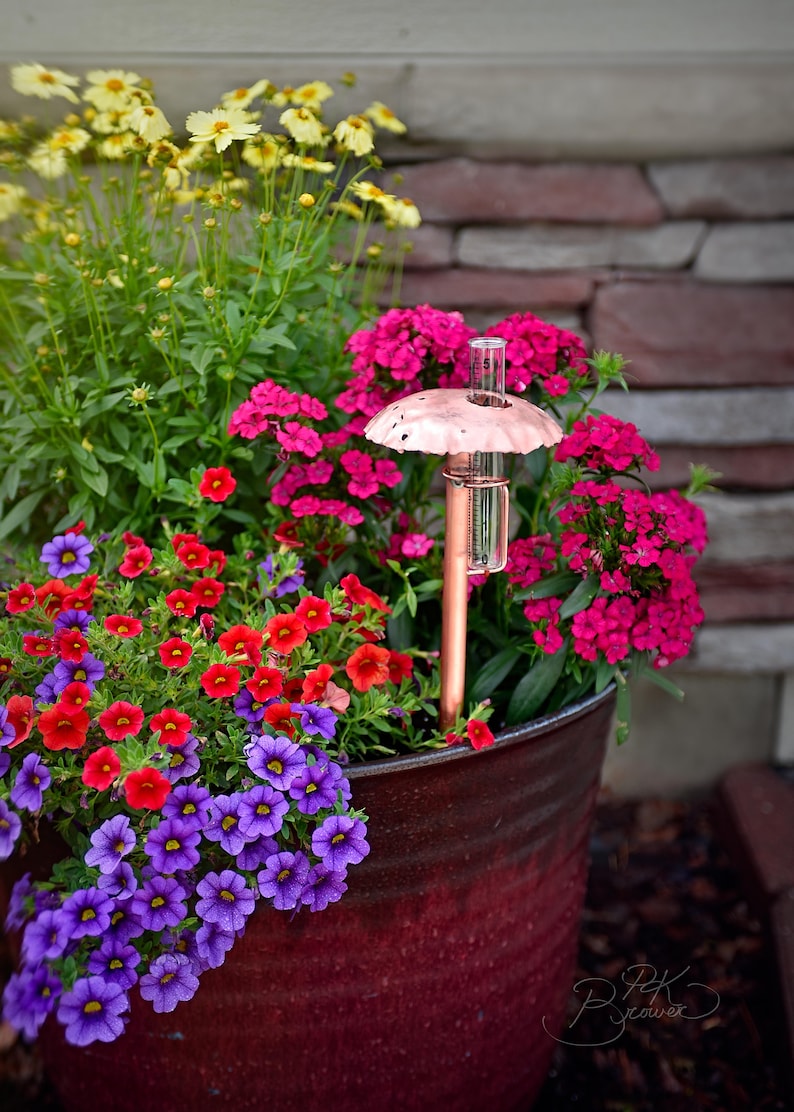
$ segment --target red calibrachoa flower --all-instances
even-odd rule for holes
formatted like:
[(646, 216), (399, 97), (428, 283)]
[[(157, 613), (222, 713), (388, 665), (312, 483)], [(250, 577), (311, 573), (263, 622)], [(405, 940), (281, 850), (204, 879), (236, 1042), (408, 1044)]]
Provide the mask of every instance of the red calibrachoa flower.
[(389, 680), (389, 650), (383, 647), (367, 643), (358, 647), (348, 659), (345, 668), (346, 673), (357, 691), (366, 692), (373, 686), (383, 684)]
[(113, 614), (106, 617), (104, 621), (104, 627), (110, 633), (123, 638), (131, 638), (139, 635), (143, 630), (143, 622), (138, 618), (122, 615)]
[(144, 719), (144, 713), (141, 707), (123, 700), (117, 700), (99, 716), (99, 724), (109, 739), (117, 741), (131, 735), (135, 736), (141, 729)]
[(87, 684), (80, 681), (72, 681), (63, 690), (59, 696), (59, 702), (63, 709), (68, 713), (76, 713), (85, 707), (89, 700), (91, 692)]
[(53, 639), (58, 654), (62, 660), (70, 662), (80, 662), (88, 649), (88, 643), (85, 638), (79, 631), (69, 630), (62, 630), (57, 633)]
[(58, 702), (54, 706), (42, 712), (38, 717), (37, 726), (41, 733), (45, 747), (51, 750), (72, 749), (80, 749), (84, 745), (90, 720), (86, 710), (74, 710)]
[(53, 617), (66, 608), (63, 600), (69, 595), (71, 590), (62, 579), (50, 579), (36, 589), (36, 597), (38, 604), (42, 606), (48, 616)]
[(207, 546), (194, 539), (186, 539), (175, 549), (178, 560), (189, 570), (207, 568), (210, 562), (210, 551)]
[(295, 611), (297, 615), (301, 620), (309, 633), (314, 633), (326, 628), (331, 624), (332, 619), (330, 603), (326, 600), (313, 595), (309, 595), (302, 598)]
[(8, 720), (15, 729), (15, 739), (7, 746), (10, 748), (27, 739), (33, 729), (34, 711), (33, 697), (25, 695), (21, 696), (16, 694), (8, 698), (6, 707), (8, 715)]
[(46, 657), (56, 655), (56, 651), (52, 638), (37, 634), (23, 634), (23, 651), (28, 655), (38, 657)]
[(467, 735), (472, 746), (476, 751), (487, 747), (493, 744), (494, 740), (494, 735), (486, 724), (480, 720), (476, 719), (471, 719), (467, 722), (466, 729)]
[(62, 604), (62, 610), (72, 609), (82, 611), (90, 610), (92, 606), (94, 593), (98, 579), (98, 575), (94, 574), (83, 578), (78, 586), (70, 590), (68, 594), (63, 597)]
[(413, 674), (413, 659), (407, 654), (401, 653), (395, 650), (389, 650), (389, 680), (398, 687), (404, 678), (410, 679)]
[(220, 635), (217, 642), (220, 648), (229, 656), (244, 655), (252, 665), (258, 665), (261, 660), (261, 647), (264, 637), (263, 632), (252, 628), (244, 624), (237, 624)]
[(297, 717), (292, 710), (290, 703), (286, 702), (280, 703), (272, 703), (266, 708), (264, 719), (277, 733), (280, 732), (286, 733), (290, 738), (295, 734), (295, 728), (293, 719)]
[(284, 655), (288, 655), (299, 645), (304, 643), (308, 636), (306, 628), (300, 618), (293, 614), (277, 614), (268, 621), (263, 632), (268, 636), (268, 647)]
[(357, 575), (351, 573), (341, 579), (340, 583), (348, 599), (355, 605), (369, 605), (372, 609), (391, 614), (391, 608), (372, 590), (362, 585)]
[(139, 576), (151, 565), (153, 558), (152, 550), (146, 544), (136, 543), (127, 549), (118, 570), (120, 574), (127, 578), (135, 578)]
[(9, 613), (20, 613), (26, 611), (36, 604), (37, 600), (34, 586), (28, 583), (21, 583), (9, 591), (6, 603), (6, 608)]
[(205, 577), (196, 581), (191, 588), (191, 593), (196, 601), (197, 606), (209, 608), (215, 607), (218, 603), (225, 590), (224, 584), (216, 578), (209, 577)]
[(150, 719), (149, 727), (152, 732), (160, 732), (159, 743), (165, 745), (180, 746), (184, 744), (192, 725), (190, 716), (173, 708), (165, 708)]
[(165, 599), (166, 604), (173, 614), (177, 616), (194, 617), (198, 603), (192, 592), (178, 588), (166, 594)]
[(0, 657), (0, 677), (10, 674), (13, 669), (13, 662), (10, 658), (4, 657)]
[(220, 663), (216, 663), (210, 666), (200, 677), (200, 683), (209, 698), (220, 698), (229, 697), (237, 694), (239, 690), (241, 674), (238, 668)]
[(225, 501), (235, 490), (237, 483), (230, 470), (223, 466), (209, 468), (205, 470), (199, 484), (199, 492), (202, 496), (214, 502), (219, 503)]
[(171, 784), (159, 771), (152, 767), (148, 766), (130, 772), (124, 780), (124, 790), (128, 804), (136, 809), (160, 810), (171, 789)]
[(165, 667), (173, 669), (185, 666), (189, 661), (193, 651), (192, 646), (187, 642), (176, 636), (159, 645), (158, 650), (162, 663)]
[(318, 703), (322, 701), (326, 693), (328, 683), (333, 675), (333, 669), (327, 662), (319, 665), (317, 669), (307, 674), (302, 684), (302, 694), (304, 702)]
[(257, 702), (263, 703), (281, 694), (283, 687), (283, 676), (277, 669), (265, 666), (256, 668), (252, 677), (246, 681), (245, 687), (253, 696)]
[(80, 780), (87, 786), (99, 790), (106, 790), (118, 776), (121, 770), (121, 763), (113, 747), (103, 746), (87, 757)]

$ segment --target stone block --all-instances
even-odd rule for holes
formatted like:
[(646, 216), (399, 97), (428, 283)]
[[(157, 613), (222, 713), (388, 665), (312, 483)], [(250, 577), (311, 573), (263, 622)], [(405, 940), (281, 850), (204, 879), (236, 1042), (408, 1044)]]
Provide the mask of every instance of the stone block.
[(695, 578), (699, 587), (700, 601), (706, 615), (706, 621), (717, 623), (772, 621), (794, 622), (794, 561), (775, 563), (720, 564), (700, 563), (695, 567)]
[(687, 387), (738, 384), (768, 385), (789, 384), (794, 380), (794, 289), (748, 286), (735, 287), (668, 280), (653, 282), (624, 281), (598, 287), (588, 323), (596, 347), (621, 352), (631, 361), (629, 372), (638, 386), (682, 385)]
[(667, 445), (660, 454), (661, 464), (659, 471), (645, 473), (644, 478), (654, 489), (685, 486), (689, 479), (690, 464), (706, 464), (720, 474), (713, 480), (716, 487), (727, 490), (785, 490), (794, 488), (794, 444), (752, 445), (740, 446), (710, 445)]
[(698, 496), (698, 503), (707, 515), (710, 542), (703, 558), (704, 564), (760, 564), (770, 561), (794, 561), (794, 492), (717, 494), (704, 493)]
[(680, 675), (678, 667), (669, 675), (685, 692), (680, 702), (648, 680), (632, 682), (632, 729), (628, 741), (622, 746), (608, 746), (602, 780), (613, 794), (628, 798), (647, 797), (652, 790), (654, 797), (681, 798), (701, 793), (714, 787), (727, 770), (737, 764), (766, 760), (771, 754), (774, 742), (775, 706), (775, 680), (772, 676), (700, 675)]
[(719, 673), (737, 676), (744, 674), (782, 673), (794, 670), (794, 622), (773, 622), (706, 624), (697, 632), (692, 655), (676, 663), (676, 671), (682, 673)]
[(768, 904), (794, 885), (794, 785), (788, 783), (772, 769), (763, 765), (751, 765), (730, 770), (721, 781), (719, 793), (720, 800), (745, 856), (757, 887)]
[(596, 275), (585, 272), (574, 274), (550, 274), (536, 275), (501, 269), (489, 269), (472, 267), (440, 270), (410, 271), (405, 274), (401, 289), (401, 301), (405, 306), (429, 302), (438, 308), (465, 310), (469, 308), (503, 308), (513, 311), (516, 306), (527, 308), (532, 305), (550, 307), (573, 308), (587, 304), (592, 298), (595, 286)]
[[(629, 393), (616, 389), (607, 390), (600, 399), (602, 408), (626, 421), (634, 423), (651, 443), (658, 447), (664, 444), (684, 444), (696, 446), (699, 458), (703, 457), (702, 445), (736, 446), (741, 445), (791, 444), (794, 439), (794, 387), (762, 387), (755, 388), (634, 391)], [(595, 335), (594, 340), (598, 347), (602, 346)], [(628, 369), (631, 382), (632, 364)]]
[(640, 229), (593, 225), (560, 225), (538, 224), (508, 228), (489, 226), (463, 229), (456, 239), (457, 258), (462, 265), (504, 267), (533, 271), (588, 267), (639, 267), (649, 269), (677, 269), (688, 265), (695, 256), (705, 231), (705, 225), (697, 220), (667, 223)]
[(682, 161), (652, 162), (648, 168), (648, 175), (667, 212), (674, 217), (735, 218), (745, 219), (772, 218), (794, 215), (794, 156), (760, 156), (752, 158), (698, 159)]
[(663, 217), (662, 206), (637, 166), (594, 163), (523, 164), (511, 162), (483, 162), (465, 158), (456, 158), (398, 167), (397, 172), (401, 179), (394, 189), (411, 197), (428, 220), (456, 224), (487, 223), (519, 223), (531, 221), (600, 222), (623, 225), (644, 225), (658, 223)]
[(710, 229), (696, 259), (694, 273), (698, 278), (709, 281), (728, 282), (794, 283), (794, 220), (717, 225)]

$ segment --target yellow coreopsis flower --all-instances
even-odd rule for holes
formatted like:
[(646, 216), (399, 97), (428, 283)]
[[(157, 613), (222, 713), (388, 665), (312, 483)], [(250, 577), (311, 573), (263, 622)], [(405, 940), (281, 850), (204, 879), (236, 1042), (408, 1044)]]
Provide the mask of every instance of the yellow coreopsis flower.
[(275, 87), (268, 79), (261, 79), (248, 88), (243, 87), (224, 93), (221, 98), (221, 103), (224, 108), (247, 108), (256, 99), (261, 96), (266, 98), (275, 92)]
[(321, 122), (309, 108), (303, 107), (286, 109), (279, 118), (279, 122), (296, 142), (308, 145), (321, 145), (323, 141), (323, 132)]
[(68, 168), (68, 162), (66, 152), (63, 148), (52, 148), (49, 142), (45, 141), (36, 145), (28, 157), (28, 164), (33, 171), (46, 180), (54, 180), (63, 176)]
[(130, 113), (128, 121), (130, 127), (134, 130), (149, 143), (155, 143), (164, 138), (172, 132), (172, 128), (162, 110), (153, 105), (139, 105)]
[(357, 156), (367, 155), (374, 147), (374, 134), (372, 126), (365, 116), (357, 115), (352, 115), (339, 122), (334, 130), (333, 135), (342, 148), (350, 151)]
[(136, 135), (129, 131), (119, 133), (109, 136), (99, 144), (99, 150), (103, 157), (109, 160), (124, 160), (135, 147)]
[(242, 108), (225, 108), (216, 108), (209, 112), (200, 111), (191, 113), (186, 120), (187, 130), (191, 132), (190, 141), (194, 143), (213, 143), (218, 154), (229, 147), (233, 141), (247, 139), (262, 129), (258, 123), (252, 123)]
[(311, 172), (325, 174), (333, 172), (336, 168), (334, 163), (329, 161), (321, 161), (312, 156), (288, 153), (283, 156), (283, 165), (289, 168), (296, 169), (302, 169)]
[(281, 107), (290, 104), (309, 108), (315, 111), (319, 110), (323, 102), (334, 95), (334, 89), (324, 81), (313, 81), (296, 88), (287, 85), (273, 94), (272, 101), (276, 106)]
[(117, 133), (128, 129), (129, 123), (129, 110), (115, 110), (99, 113), (92, 109), (85, 114), (87, 120), (95, 133), (106, 135)]
[(350, 188), (353, 193), (362, 200), (384, 205), (389, 202), (396, 201), (396, 196), (387, 193), (373, 183), (368, 181), (360, 181), (352, 184)]
[(12, 66), (11, 71), (11, 82), (14, 90), (24, 95), (33, 95), (47, 100), (54, 96), (61, 96), (74, 103), (78, 103), (78, 98), (69, 86), (79, 85), (79, 79), (58, 69), (49, 69), (37, 63)]
[(0, 222), (7, 220), (20, 210), (22, 202), (27, 193), (24, 187), (13, 183), (5, 182), (0, 182)]
[(406, 132), (406, 125), (399, 120), (395, 113), (380, 101), (374, 101), (365, 111), (364, 115), (368, 118), (378, 127), (392, 132), (396, 134), (402, 134)]
[(22, 129), (17, 122), (0, 119), (0, 143), (16, 143), (22, 138), (23, 134)]
[(283, 155), (284, 137), (276, 137), (266, 133), (260, 133), (244, 144), (242, 151), (242, 158), (245, 163), (257, 171), (268, 173), (280, 165)]
[(383, 202), (384, 212), (388, 220), (401, 227), (414, 228), (419, 227), (422, 221), (419, 210), (415, 203), (409, 198), (389, 198)]
[(69, 154), (79, 153), (87, 147), (91, 139), (90, 133), (83, 128), (64, 125), (54, 130), (47, 141), (53, 150), (60, 149)]
[(141, 79), (137, 73), (115, 70), (95, 70), (86, 74), (86, 79), (92, 84), (84, 91), (84, 98), (102, 112), (122, 111), (129, 107), (133, 95), (138, 92), (137, 87)]

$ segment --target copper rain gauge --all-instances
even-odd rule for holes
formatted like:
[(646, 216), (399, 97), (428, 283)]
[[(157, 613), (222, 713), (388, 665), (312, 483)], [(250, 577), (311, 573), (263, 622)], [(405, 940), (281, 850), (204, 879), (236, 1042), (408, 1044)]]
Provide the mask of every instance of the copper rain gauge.
[(505, 339), (495, 337), (480, 337), (470, 340), (470, 388), (422, 390), (391, 403), (370, 419), (364, 430), (365, 438), (400, 452), (411, 450), (448, 456), (443, 472), (446, 479), (446, 522), (444, 544), (442, 611), (440, 728), (449, 730), (461, 712), (464, 698), (468, 593), (468, 574), (502, 571), (507, 559), (509, 499), (508, 480), (503, 473), (503, 453), (526, 454), (541, 446), (550, 447), (562, 439), (562, 428), (542, 410), (523, 398), (505, 393)]

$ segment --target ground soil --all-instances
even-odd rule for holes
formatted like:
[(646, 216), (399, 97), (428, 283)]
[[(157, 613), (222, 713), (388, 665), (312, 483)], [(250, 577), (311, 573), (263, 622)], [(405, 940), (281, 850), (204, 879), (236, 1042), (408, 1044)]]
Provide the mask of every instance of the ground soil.
[[(547, 1083), (532, 1112), (766, 1112), (794, 1109), (785, 1066), (785, 1032), (775, 967), (762, 923), (754, 915), (718, 834), (711, 800), (687, 803), (647, 800), (636, 804), (604, 800), (599, 805), (592, 841), (592, 863), (581, 938), (577, 987), (572, 989), (568, 1020)], [(35, 1053), (0, 1025), (0, 1108), (5, 1112), (60, 1112)], [(9, 972), (8, 956), (0, 939), (0, 980)]]

